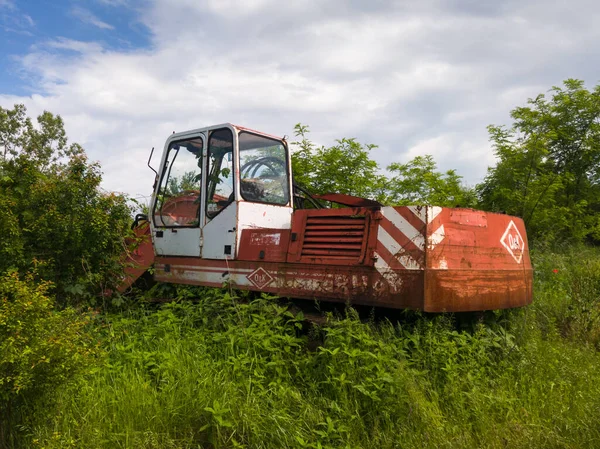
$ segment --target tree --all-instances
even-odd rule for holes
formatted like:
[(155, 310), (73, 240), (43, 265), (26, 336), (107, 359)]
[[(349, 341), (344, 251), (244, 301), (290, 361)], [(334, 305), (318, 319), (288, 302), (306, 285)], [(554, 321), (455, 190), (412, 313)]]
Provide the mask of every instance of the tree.
[(474, 205), (476, 197), (473, 191), (461, 185), (462, 178), (453, 169), (443, 173), (437, 171), (437, 165), (431, 155), (418, 156), (406, 164), (393, 163), (387, 169), (393, 175), (391, 178), (381, 173), (379, 165), (369, 157), (370, 151), (378, 147), (370, 144), (364, 145), (351, 138), (338, 139), (333, 147), (317, 147), (308, 139), (309, 127), (298, 123), (294, 134), (301, 139), (294, 143), (298, 150), (292, 154), (292, 163), (295, 182), (317, 194), (330, 193), (343, 193), (377, 200), (383, 204), (395, 205), (414, 204), (431, 204), (443, 206), (458, 206), (469, 207)]
[(522, 216), (532, 238), (551, 242), (564, 240), (579, 241), (586, 239), (600, 241), (600, 85), (590, 91), (585, 88), (583, 81), (570, 79), (565, 81), (563, 87), (552, 87), (550, 98), (540, 93), (535, 99), (528, 99), (528, 106), (515, 108), (511, 113), (514, 122), (511, 128), (492, 126), (488, 128), (498, 163), (495, 167), (489, 169), (484, 182), (477, 187), (482, 206), (487, 209)]
[(193, 171), (187, 171), (180, 177), (174, 176), (169, 179), (168, 184), (166, 191), (167, 195), (178, 195), (186, 191), (199, 191), (201, 184), (201, 175)]
[(381, 196), (384, 183), (384, 177), (378, 173), (379, 167), (377, 163), (369, 158), (369, 152), (377, 146), (370, 144), (364, 145), (358, 142), (353, 138), (345, 138), (336, 140), (336, 145), (329, 147), (317, 147), (308, 139), (309, 127), (298, 123), (295, 127), (295, 135), (301, 139), (294, 143), (299, 149), (292, 154), (292, 164), (295, 183), (307, 188), (313, 193), (319, 194), (330, 193), (341, 193), (360, 197), (376, 199)]
[(455, 170), (449, 170), (444, 173), (437, 171), (437, 165), (431, 155), (418, 156), (405, 164), (394, 163), (387, 167), (393, 175), (388, 184), (388, 203), (396, 205), (425, 204), (454, 207), (473, 207), (477, 201), (473, 190), (463, 186), (461, 182), (462, 178)]
[(12, 109), (0, 109), (0, 205), (4, 216), (0, 223), (0, 274), (14, 268), (24, 274), (34, 267), (41, 278), (52, 282), (60, 298), (88, 295), (93, 298), (101, 288), (109, 287), (121, 271), (120, 256), (123, 246), (123, 239), (131, 213), (126, 197), (100, 191), (101, 172), (98, 164), (89, 162), (82, 147), (77, 144), (68, 142), (61, 117), (45, 112), (38, 117), (36, 127), (27, 116), (25, 106), (17, 105)]
[(89, 162), (81, 146), (68, 143), (62, 119), (48, 112), (41, 114), (34, 125), (21, 104), (11, 109), (0, 108), (0, 248), (0, 404), (0, 447), (12, 447), (19, 435), (18, 429), (27, 424), (37, 407), (49, 407), (56, 389), (92, 367), (98, 353), (92, 335), (88, 333), (90, 317), (64, 305), (87, 299), (96, 300), (101, 289), (113, 286), (122, 273), (123, 238), (130, 220), (130, 210), (125, 197), (100, 191), (101, 172), (98, 164)]

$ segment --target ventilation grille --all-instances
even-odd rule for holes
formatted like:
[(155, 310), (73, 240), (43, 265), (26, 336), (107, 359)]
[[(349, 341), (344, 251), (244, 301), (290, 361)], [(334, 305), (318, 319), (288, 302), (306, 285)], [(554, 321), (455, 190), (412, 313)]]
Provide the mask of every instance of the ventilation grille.
[(346, 216), (312, 217), (308, 216), (304, 236), (301, 252), (301, 257), (315, 257), (329, 259), (356, 261), (360, 261), (365, 235), (365, 216), (354, 217)]

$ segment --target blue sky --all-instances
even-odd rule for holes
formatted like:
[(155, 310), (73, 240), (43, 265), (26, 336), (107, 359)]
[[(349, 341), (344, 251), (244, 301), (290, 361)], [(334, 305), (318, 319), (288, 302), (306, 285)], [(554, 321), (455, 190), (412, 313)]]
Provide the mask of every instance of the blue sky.
[[(138, 20), (138, 11), (127, 3), (117, 0), (96, 1), (30, 0), (26, 1), (12, 0), (0, 0), (0, 92), (10, 94), (25, 95), (39, 91), (39, 86), (23, 72), (19, 58), (37, 46), (42, 46), (58, 38), (84, 42), (101, 42), (104, 48), (119, 51), (128, 51), (151, 46), (149, 30)], [(54, 53), (69, 53), (68, 49), (53, 48)]]
[(383, 169), (392, 162), (405, 162), (420, 154), (432, 154), (442, 170), (456, 169), (470, 185), (480, 181), (494, 160), (485, 126), (510, 122), (509, 111), (568, 78), (584, 79), (590, 88), (600, 82), (600, 1), (549, 2), (545, 0), (421, 0), (417, 2), (382, 0), (174, 0), (105, 0), (38, 1), (0, 0), (0, 107), (23, 103), (33, 117), (46, 109), (63, 117), (69, 138), (83, 145), (91, 159), (102, 163), (105, 188), (145, 198), (150, 194), (154, 174), (144, 165), (151, 147), (161, 148), (170, 133), (229, 121), (276, 135), (292, 136), (295, 123), (309, 124), (313, 141), (329, 146), (336, 138), (350, 137), (380, 146), (371, 153)]

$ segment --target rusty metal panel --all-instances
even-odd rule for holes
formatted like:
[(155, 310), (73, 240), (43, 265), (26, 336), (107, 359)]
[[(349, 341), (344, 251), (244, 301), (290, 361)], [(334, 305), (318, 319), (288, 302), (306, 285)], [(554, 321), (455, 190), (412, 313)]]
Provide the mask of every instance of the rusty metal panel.
[(290, 235), (291, 233), (289, 229), (272, 229), (256, 228), (254, 229), (243, 229), (241, 233), (240, 244), (238, 255), (238, 260), (251, 261), (280, 262), (286, 261)]
[(532, 272), (525, 228), (522, 220), (516, 217), (467, 209), (451, 209), (443, 208), (427, 224), (427, 264), (425, 278), (425, 290), (424, 311), (460, 311), (496, 309), (522, 306), (532, 302)]
[(464, 221), (460, 222), (452, 219), (455, 215), (453, 209), (443, 209), (427, 226), (427, 237), (428, 241), (427, 264), (427, 269), (463, 269), (470, 268), (474, 270), (517, 270), (530, 269), (529, 252), (524, 224), (519, 218), (501, 214), (485, 213), (486, 226), (473, 226), (474, 221), (481, 223), (482, 211), (461, 210), (461, 214), (465, 218), (470, 211), (477, 218), (469, 222)]
[(532, 275), (523, 270), (427, 270), (426, 272), (424, 311), (433, 312), (480, 311), (520, 307), (530, 303), (532, 296)]
[(321, 265), (346, 265), (363, 264), (367, 255), (368, 237), (371, 220), (374, 211), (367, 208), (360, 208), (295, 210), (292, 219), (292, 230), (287, 261), (291, 263), (309, 263)]
[[(281, 296), (342, 302), (361, 305), (395, 308), (409, 308), (433, 312), (452, 312), (495, 309), (521, 306), (532, 302), (532, 272), (523, 220), (505, 215), (436, 207), (395, 207), (376, 210), (358, 208), (300, 211), (294, 212), (286, 262), (277, 262), (256, 258), (256, 249), (246, 251), (250, 260), (228, 261), (193, 258), (158, 258), (155, 278), (162, 281), (214, 286), (229, 282), (243, 289), (268, 292)], [(302, 254), (308, 218), (316, 216), (315, 226), (349, 226), (345, 219), (365, 216), (365, 231), (361, 245), (362, 263), (355, 253), (345, 259), (319, 254)], [(336, 236), (339, 242), (329, 242), (333, 253), (348, 243), (356, 245), (355, 241), (344, 241), (357, 236), (341, 236), (340, 231), (357, 232), (349, 228), (339, 228), (328, 233)], [(273, 245), (272, 230), (263, 230), (265, 238)], [(321, 244), (322, 236), (313, 233), (314, 243)], [(273, 257), (282, 258), (280, 251)]]
[(402, 277), (402, 282), (392, 285), (370, 266), (345, 266), (238, 261), (204, 260), (197, 258), (158, 257), (155, 266), (155, 280), (166, 282), (218, 287), (228, 282), (241, 289), (272, 293), (280, 296), (314, 300), (320, 300), (380, 307), (421, 309), (423, 305), (423, 271), (406, 272)]
[(128, 247), (134, 244), (138, 245), (133, 249), (127, 253), (124, 271), (125, 276), (116, 289), (122, 293), (128, 288), (147, 270), (153, 265), (155, 256), (154, 250), (150, 234), (151, 234), (150, 224), (145, 222), (133, 229), (136, 238), (125, 242)]

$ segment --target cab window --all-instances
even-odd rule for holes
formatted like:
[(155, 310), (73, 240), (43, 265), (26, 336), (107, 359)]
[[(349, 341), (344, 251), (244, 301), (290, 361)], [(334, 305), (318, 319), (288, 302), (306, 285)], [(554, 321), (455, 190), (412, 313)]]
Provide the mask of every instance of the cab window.
[(240, 190), (242, 198), (247, 201), (282, 205), (289, 204), (289, 181), (287, 163), (287, 150), (281, 141), (245, 132), (241, 132), (239, 136), (240, 168)]
[(155, 205), (154, 216), (154, 222), (157, 226), (180, 227), (195, 227), (199, 225), (199, 215), (202, 179), (202, 157), (203, 141), (201, 137), (172, 142), (169, 146), (167, 156)]
[(224, 128), (211, 132), (208, 142), (208, 166), (206, 206), (206, 214), (208, 219), (212, 219), (222, 210), (234, 200), (234, 169), (233, 146), (233, 135), (230, 129)]

